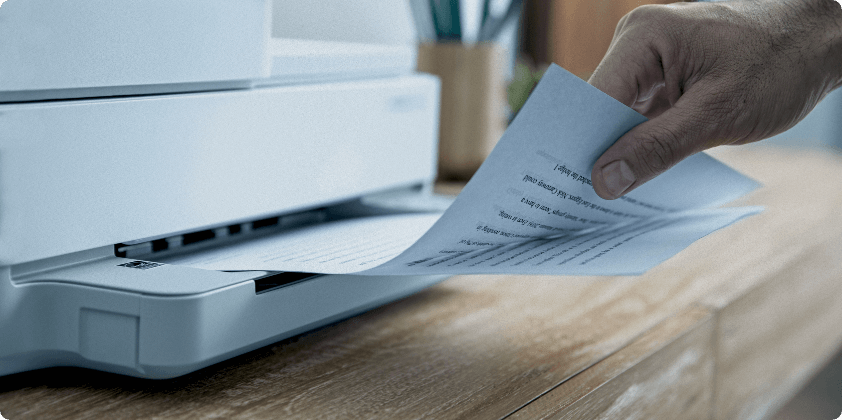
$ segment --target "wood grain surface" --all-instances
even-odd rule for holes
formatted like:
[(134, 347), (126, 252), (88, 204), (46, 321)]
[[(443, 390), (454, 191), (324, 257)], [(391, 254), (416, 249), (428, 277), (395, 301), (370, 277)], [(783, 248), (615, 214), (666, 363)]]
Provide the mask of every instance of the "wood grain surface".
[(717, 156), (765, 185), (740, 203), (764, 205), (767, 211), (710, 235), (644, 275), (635, 277), (501, 276), (458, 276), (406, 299), (173, 380), (146, 381), (80, 369), (57, 368), (0, 377), (0, 411), (7, 419), (94, 418), (498, 418), (506, 417), (593, 418), (624, 418), (653, 404), (640, 389), (653, 389), (672, 403), (658, 405), (676, 418), (712, 412), (715, 418), (761, 418), (792, 392), (841, 345), (842, 333), (838, 327), (842, 294), (842, 159), (830, 154), (749, 146), (724, 150)]
[(675, 316), (667, 319), (624, 348), (560, 385), (513, 414), (509, 419), (661, 419), (676, 418), (676, 413), (680, 413), (680, 419), (709, 419), (712, 413), (712, 389), (714, 369), (714, 319), (711, 311), (701, 306), (695, 306)]
[[(766, 186), (737, 204), (760, 204), (766, 207), (762, 217), (745, 219), (743, 229), (752, 233), (740, 235), (739, 231), (723, 231), (722, 238), (736, 249), (744, 249), (737, 261), (729, 261), (729, 272), (744, 273), (741, 281), (719, 282), (717, 288), (699, 301), (719, 312), (715, 406), (717, 419), (758, 419), (773, 414), (842, 346), (842, 262), (842, 172), (838, 153), (814, 159), (812, 153), (786, 149), (771, 149), (755, 146), (734, 157), (736, 150), (730, 150), (718, 157), (727, 162), (732, 161), (745, 173), (763, 182)], [(708, 249), (704, 258), (715, 258), (716, 249)], [(712, 276), (707, 276), (699, 281), (713, 281)]]

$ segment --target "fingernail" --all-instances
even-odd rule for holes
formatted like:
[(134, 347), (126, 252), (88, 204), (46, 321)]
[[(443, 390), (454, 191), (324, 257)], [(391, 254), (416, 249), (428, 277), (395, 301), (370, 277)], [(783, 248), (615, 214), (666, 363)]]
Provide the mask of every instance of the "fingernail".
[(622, 195), (635, 181), (635, 177), (626, 162), (622, 160), (618, 160), (605, 165), (602, 170), (602, 175), (605, 186), (613, 198), (616, 198)]

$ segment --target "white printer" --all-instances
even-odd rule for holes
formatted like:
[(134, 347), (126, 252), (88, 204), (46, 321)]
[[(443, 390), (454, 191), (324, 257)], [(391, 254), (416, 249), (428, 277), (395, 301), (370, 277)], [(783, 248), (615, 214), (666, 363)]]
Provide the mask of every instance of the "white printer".
[(414, 46), (362, 44), (323, 40), (279, 38), (278, 19), (295, 22), (279, 0), (142, 0), (8, 0), (0, 6), (0, 375), (52, 366), (79, 366), (147, 378), (174, 377), (399, 298), (442, 280), (439, 276), (378, 277), (256, 272), (217, 272), (160, 263), (173, 253), (192, 252), (338, 218), (398, 210), (372, 204), (382, 197), (407, 197), (411, 201), (428, 194), (435, 175), (439, 83), (433, 76), (416, 74)]

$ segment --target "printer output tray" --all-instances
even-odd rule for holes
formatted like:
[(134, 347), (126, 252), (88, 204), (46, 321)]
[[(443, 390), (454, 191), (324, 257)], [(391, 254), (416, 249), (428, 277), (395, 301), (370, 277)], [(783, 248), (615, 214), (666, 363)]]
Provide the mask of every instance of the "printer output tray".
[[(132, 259), (105, 256), (79, 264), (13, 279), (9, 267), (0, 270), (0, 305), (5, 307), (0, 334), (8, 339), (0, 341), (0, 375), (54, 366), (77, 366), (139, 377), (160, 379), (180, 376), (223, 360), (359, 313), (418, 291), (442, 280), (444, 276), (408, 276), (404, 277), (327, 275), (304, 276), (291, 282), (267, 279), (263, 272), (220, 272), (170, 265), (145, 264)], [(116, 278), (120, 287), (114, 288)]]

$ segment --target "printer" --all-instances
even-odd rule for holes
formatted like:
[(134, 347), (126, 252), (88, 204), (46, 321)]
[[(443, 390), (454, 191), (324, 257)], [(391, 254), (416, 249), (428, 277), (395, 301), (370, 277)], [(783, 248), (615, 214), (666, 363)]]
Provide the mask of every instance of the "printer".
[[(379, 277), (250, 271), (220, 272), (167, 264), (167, 256), (196, 252), (340, 218), (401, 211), (424, 211), (435, 175), (439, 85), (435, 77), (415, 73), (415, 45), (359, 43), (333, 39), (295, 39), (285, 25), (295, 23), (301, 10), (360, 4), (373, 14), (372, 1), (293, 4), (279, 0), (149, 0), (132, 2), (107, 0), (9, 0), (0, 5), (0, 375), (53, 366), (78, 366), (146, 378), (171, 378), (407, 296), (444, 279), (440, 276)], [(409, 8), (401, 2), (386, 0), (377, 7)]]

